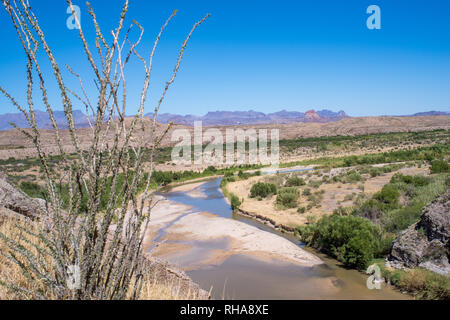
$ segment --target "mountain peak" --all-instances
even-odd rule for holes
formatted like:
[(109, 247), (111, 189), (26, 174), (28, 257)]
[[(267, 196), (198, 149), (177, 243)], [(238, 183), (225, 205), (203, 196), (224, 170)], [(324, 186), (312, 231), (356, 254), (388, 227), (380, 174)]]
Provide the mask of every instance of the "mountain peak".
[(319, 121), (321, 120), (321, 116), (314, 110), (312, 109), (305, 112), (305, 116), (304, 116), (307, 121)]

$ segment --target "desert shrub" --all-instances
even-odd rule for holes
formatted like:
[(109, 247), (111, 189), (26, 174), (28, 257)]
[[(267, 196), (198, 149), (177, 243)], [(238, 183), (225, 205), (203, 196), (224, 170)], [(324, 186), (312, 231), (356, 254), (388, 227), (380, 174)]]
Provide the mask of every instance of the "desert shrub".
[(337, 206), (339, 207), (333, 210), (333, 214), (341, 216), (346, 215), (352, 214), (354, 210), (354, 208), (353, 207), (349, 207)]
[(260, 197), (264, 198), (270, 195), (276, 194), (277, 193), (277, 189), (275, 185), (275, 184), (270, 183), (256, 182), (251, 188), (250, 192), (250, 196), (251, 198)]
[(384, 230), (391, 232), (397, 232), (405, 229), (417, 221), (420, 216), (423, 205), (421, 204), (416, 204), (414, 205), (406, 206), (406, 207), (388, 212), (383, 218), (383, 222), (382, 222)]
[(306, 188), (304, 189), (302, 194), (305, 196), (310, 196), (311, 194), (311, 190), (308, 188)]
[(335, 183), (340, 182), (340, 180), (341, 180), (339, 176), (335, 175), (337, 176), (333, 176), (331, 180)]
[(410, 184), (408, 184), (403, 187), (403, 189), (404, 195), (408, 197), (409, 198), (413, 198), (417, 193), (417, 189), (414, 185)]
[(217, 168), (216, 168), (213, 166), (209, 166), (203, 171), (213, 173), (217, 172)]
[(390, 183), (402, 182), (406, 184), (410, 184), (416, 187), (419, 187), (424, 186), (430, 183), (430, 178), (425, 177), (420, 175), (414, 176), (408, 175), (404, 175), (400, 173), (396, 173), (391, 179)]
[(430, 178), (419, 175), (415, 176), (413, 178), (412, 184), (417, 187), (421, 187), (429, 184), (430, 182)]
[(226, 173), (225, 171), (224, 177), (234, 177), (234, 172), (232, 171), (227, 171)]
[(39, 185), (35, 183), (26, 181), (22, 181), (19, 187), (22, 191), (30, 197), (33, 198), (40, 198), (45, 199), (47, 193), (45, 189)]
[(313, 188), (319, 188), (322, 183), (322, 181), (320, 180), (310, 180), (308, 185)]
[(323, 198), (323, 190), (321, 191), (317, 191), (312, 194), (310, 193), (307, 197), (308, 201), (310, 201), (312, 206), (319, 207), (321, 206), (321, 202)]
[(353, 183), (358, 182), (363, 180), (362, 176), (357, 172), (353, 170), (350, 170), (343, 179), (345, 183)]
[(284, 207), (289, 208), (293, 208), (297, 207), (299, 195), (299, 192), (297, 188), (293, 187), (282, 187), (278, 192), (277, 196), (276, 203)]
[(303, 241), (309, 245), (318, 249), (336, 258), (346, 266), (350, 267), (354, 267), (360, 270), (365, 269), (373, 258), (380, 256), (385, 249), (381, 247), (381, 235), (380, 230), (369, 222), (368, 220), (350, 215), (344, 216), (339, 216), (334, 215), (322, 217), (318, 222), (307, 226), (303, 226), (299, 228), (299, 232)]
[(362, 217), (366, 218), (372, 221), (376, 221), (376, 220), (380, 219), (383, 213), (383, 207), (381, 203), (373, 199), (370, 199), (364, 202), (363, 202), (361, 206), (356, 210), (355, 214)]
[(394, 208), (399, 205), (398, 204), (398, 199), (400, 195), (399, 191), (398, 190), (394, 185), (388, 184), (383, 187), (381, 191), (375, 194), (374, 194), (373, 198), (386, 205), (387, 207)]
[(438, 173), (445, 172), (449, 172), (449, 165), (447, 161), (443, 160), (432, 160), (431, 163), (431, 167), (430, 169), (431, 173)]
[(306, 212), (306, 208), (304, 207), (299, 207), (297, 210), (298, 213), (302, 214)]
[(239, 178), (243, 180), (245, 180), (249, 178), (250, 176), (250, 174), (242, 171), (243, 170), (239, 170), (238, 175)]
[(173, 181), (173, 176), (172, 172), (166, 171), (154, 171), (152, 175), (152, 180), (159, 184), (164, 185), (166, 185)]
[(387, 255), (391, 252), (393, 242), (395, 239), (395, 235), (390, 233), (386, 233), (386, 232), (381, 236), (378, 249), (376, 256), (379, 257), (383, 257)]
[(373, 177), (379, 176), (381, 174), (380, 170), (377, 169), (379, 168), (371, 168), (369, 171), (370, 176)]
[(293, 176), (288, 178), (285, 184), (286, 187), (299, 186), (305, 185), (305, 183), (304, 179), (296, 176)]
[(233, 176), (229, 176), (231, 177), (227, 177), (226, 180), (228, 182), (235, 182), (236, 180), (237, 179)]

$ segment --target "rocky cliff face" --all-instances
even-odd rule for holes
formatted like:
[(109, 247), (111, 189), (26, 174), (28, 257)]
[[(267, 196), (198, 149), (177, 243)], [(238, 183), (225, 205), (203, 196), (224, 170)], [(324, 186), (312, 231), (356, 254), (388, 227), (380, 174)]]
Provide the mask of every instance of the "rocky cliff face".
[(445, 193), (423, 209), (420, 221), (411, 226), (400, 234), (394, 242), (388, 261), (392, 266), (399, 268), (408, 267), (423, 267), (435, 272), (442, 274), (450, 274), (450, 190)]

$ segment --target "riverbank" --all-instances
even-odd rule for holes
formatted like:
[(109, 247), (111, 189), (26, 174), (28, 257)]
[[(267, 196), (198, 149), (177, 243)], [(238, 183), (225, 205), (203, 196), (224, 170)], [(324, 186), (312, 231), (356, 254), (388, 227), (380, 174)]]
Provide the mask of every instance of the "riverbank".
[[(282, 230), (286, 232), (294, 232), (297, 227), (309, 224), (311, 220), (315, 221), (341, 207), (349, 207), (359, 195), (369, 196), (381, 190), (383, 186), (389, 182), (394, 174), (399, 173), (406, 175), (416, 175), (420, 174), (427, 175), (429, 170), (425, 166), (420, 168), (414, 166), (400, 168), (372, 177), (368, 174), (351, 173), (356, 168), (335, 168), (325, 172), (304, 172), (288, 174), (284, 173), (270, 176), (256, 176), (245, 179), (238, 179), (221, 184), (224, 195), (230, 199), (232, 194), (238, 196), (240, 203), (235, 212), (268, 224), (278, 230)], [(288, 177), (293, 174), (304, 181), (301, 186), (296, 186), (299, 192), (298, 205), (293, 208), (288, 208), (277, 205), (276, 200), (276, 194), (265, 198), (250, 196), (250, 191), (253, 185), (259, 182), (275, 184), (278, 189), (285, 187)], [(348, 177), (356, 177), (355, 181), (346, 181), (347, 177), (344, 176), (343, 181), (333, 181), (333, 177), (337, 177), (347, 174)], [(303, 207), (303, 212), (297, 211)], [(381, 167), (374, 164), (374, 168)], [(389, 164), (381, 164), (387, 166)]]

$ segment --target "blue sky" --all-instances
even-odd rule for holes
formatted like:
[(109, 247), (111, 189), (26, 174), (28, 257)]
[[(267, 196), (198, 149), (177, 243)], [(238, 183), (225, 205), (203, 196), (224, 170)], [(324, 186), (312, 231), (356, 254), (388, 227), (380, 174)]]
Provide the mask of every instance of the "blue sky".
[[(161, 25), (175, 8), (179, 12), (164, 34), (154, 61), (154, 70), (146, 111), (152, 110), (174, 66), (180, 45), (194, 23), (207, 13), (212, 15), (194, 34), (187, 48), (179, 74), (160, 112), (200, 114), (217, 110), (255, 110), (268, 113), (283, 109), (301, 111), (326, 108), (336, 111), (342, 109), (352, 116), (389, 114), (398, 115), (430, 110), (450, 111), (450, 1), (443, 0), (417, 1), (395, 0), (384, 1), (368, 0), (327, 1), (323, 0), (271, 1), (232, 0), (222, 1), (157, 1), (131, 0), (128, 18), (137, 20), (146, 30), (139, 52), (147, 56)], [(85, 84), (93, 100), (96, 94), (76, 30), (66, 29), (66, 2), (61, 0), (30, 0), (60, 65), (68, 64), (85, 76)], [(25, 58), (6, 11), (0, 7), (0, 27), (2, 39), (0, 66), (0, 83), (24, 104), (26, 87)], [(115, 27), (123, 1), (92, 0), (92, 4), (103, 29), (108, 31)], [(141, 65), (135, 61), (127, 72), (129, 93), (127, 113), (132, 114), (137, 110), (138, 97), (142, 86), (143, 74)], [(381, 8), (381, 30), (369, 30), (366, 26), (366, 8), (373, 3)], [(59, 110), (60, 102), (48, 64), (44, 63), (51, 102)], [(85, 33), (92, 35), (93, 29), (83, 1), (73, 0), (81, 9), (81, 22)], [(0, 97), (0, 113), (17, 112), (4, 97)], [(64, 74), (68, 85), (77, 89), (77, 82), (68, 74)], [(90, 35), (91, 47), (94, 39)], [(37, 108), (39, 97), (36, 93)]]

